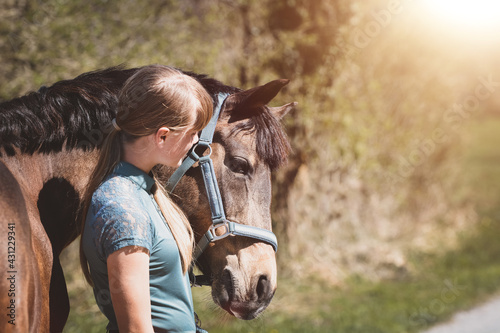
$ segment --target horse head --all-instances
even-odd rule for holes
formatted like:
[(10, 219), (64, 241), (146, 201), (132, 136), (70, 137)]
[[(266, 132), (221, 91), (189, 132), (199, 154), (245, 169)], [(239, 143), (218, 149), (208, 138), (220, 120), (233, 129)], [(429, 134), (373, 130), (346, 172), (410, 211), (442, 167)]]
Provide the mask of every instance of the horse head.
[[(225, 101), (216, 127), (212, 149), (212, 159), (227, 219), (240, 224), (271, 230), (271, 171), (283, 164), (286, 160), (289, 149), (289, 144), (279, 122), (296, 104), (292, 103), (279, 107), (270, 107), (266, 106), (289, 80), (276, 80), (262, 86), (231, 94)], [(255, 239), (242, 236), (233, 236), (222, 239), (210, 244), (197, 261), (198, 266), (205, 276), (209, 276), (214, 301), (229, 313), (241, 319), (253, 319), (269, 305), (277, 287), (277, 269), (275, 251), (271, 245)], [(174, 191), (174, 198), (186, 213), (191, 223), (198, 242), (212, 224), (208, 201), (199, 167), (195, 167), (190, 169)]]

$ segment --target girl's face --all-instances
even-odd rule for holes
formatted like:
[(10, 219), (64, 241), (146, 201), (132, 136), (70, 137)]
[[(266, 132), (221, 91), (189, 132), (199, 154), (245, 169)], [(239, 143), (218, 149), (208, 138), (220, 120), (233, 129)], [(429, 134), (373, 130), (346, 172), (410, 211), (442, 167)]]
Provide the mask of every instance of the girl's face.
[(192, 129), (192, 127), (189, 127), (184, 130), (173, 131), (171, 130), (169, 131), (164, 140), (164, 144), (161, 148), (160, 156), (161, 164), (172, 167), (177, 167), (181, 165), (182, 161), (192, 146), (198, 142), (198, 132)]

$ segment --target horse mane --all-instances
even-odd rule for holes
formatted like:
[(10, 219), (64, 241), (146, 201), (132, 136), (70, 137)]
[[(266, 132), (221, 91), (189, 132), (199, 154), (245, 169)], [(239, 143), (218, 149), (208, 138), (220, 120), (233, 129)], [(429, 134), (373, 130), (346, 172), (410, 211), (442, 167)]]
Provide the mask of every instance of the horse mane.
[(80, 145), (80, 143), (93, 141), (91, 136), (93, 130), (102, 129), (104, 124), (109, 124), (116, 112), (117, 98), (119, 90), (125, 81), (135, 70), (125, 70), (120, 66), (97, 71), (85, 73), (73, 79), (60, 81), (49, 87), (42, 86), (37, 92), (31, 92), (26, 95), (0, 104), (0, 157), (3, 151), (8, 156), (14, 156), (17, 150), (24, 154), (32, 154), (36, 152), (47, 153), (62, 150), (64, 145), (68, 149), (79, 147), (86, 149), (93, 148), (92, 144)]
[[(39, 90), (0, 104), (0, 155), (15, 156), (17, 151), (24, 154), (59, 152), (63, 149), (78, 149), (91, 150), (102, 144), (103, 130), (108, 127), (116, 112), (118, 94), (124, 82), (140, 68), (124, 69), (122, 65), (82, 74), (73, 79), (60, 81), (49, 87), (42, 86)], [(273, 169), (285, 164), (290, 146), (280, 123), (266, 107), (263, 111), (238, 124), (237, 129), (257, 133), (257, 154)], [(215, 103), (219, 92), (232, 94), (242, 90), (225, 85), (219, 81), (202, 74), (184, 71), (184, 73), (198, 80), (212, 97)]]

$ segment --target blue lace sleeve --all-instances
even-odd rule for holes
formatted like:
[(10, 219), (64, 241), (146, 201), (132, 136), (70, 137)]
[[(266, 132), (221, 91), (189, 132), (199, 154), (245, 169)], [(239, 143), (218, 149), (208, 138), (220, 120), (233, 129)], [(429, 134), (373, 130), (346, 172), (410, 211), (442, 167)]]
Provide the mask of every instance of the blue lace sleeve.
[(137, 191), (129, 181), (122, 178), (116, 177), (108, 180), (94, 193), (92, 200), (92, 210), (94, 218), (92, 230), (93, 238), (97, 251), (102, 258), (107, 260), (108, 256), (119, 249), (128, 246), (134, 245), (146, 248), (150, 253), (152, 245), (152, 225), (149, 217), (139, 199)]

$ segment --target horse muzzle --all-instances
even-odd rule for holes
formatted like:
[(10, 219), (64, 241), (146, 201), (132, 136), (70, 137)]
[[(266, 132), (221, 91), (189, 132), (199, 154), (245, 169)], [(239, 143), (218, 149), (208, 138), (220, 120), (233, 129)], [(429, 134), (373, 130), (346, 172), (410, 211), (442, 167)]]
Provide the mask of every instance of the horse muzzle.
[(219, 276), (212, 281), (212, 296), (214, 300), (218, 305), (229, 313), (240, 319), (249, 320), (256, 318), (261, 312), (265, 310), (271, 301), (275, 293), (277, 287), (276, 278), (274, 251), (272, 251), (272, 258), (255, 261), (253, 263), (246, 260), (244, 265), (239, 265), (239, 262), (234, 262), (236, 258), (232, 255), (227, 265)]

